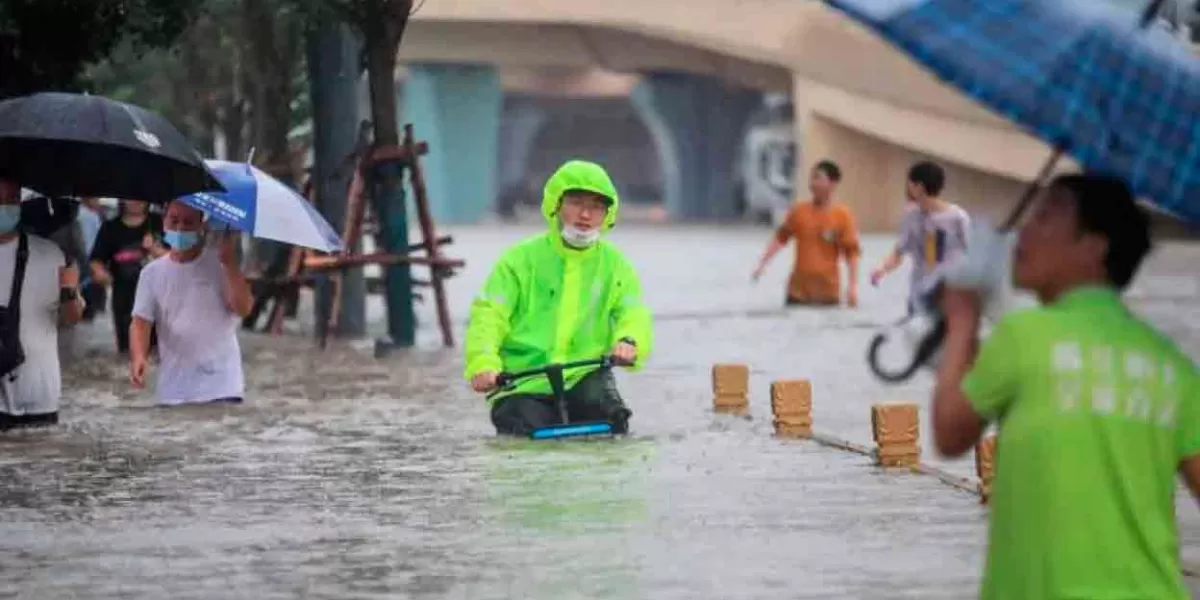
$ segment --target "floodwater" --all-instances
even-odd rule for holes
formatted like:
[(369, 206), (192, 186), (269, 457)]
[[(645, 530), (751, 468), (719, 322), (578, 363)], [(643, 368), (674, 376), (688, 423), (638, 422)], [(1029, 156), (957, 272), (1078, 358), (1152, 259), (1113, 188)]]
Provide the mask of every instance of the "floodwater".
[[(63, 416), (67, 426), (0, 437), (0, 598), (471, 598), (722, 598), (969, 598), (975, 596), (984, 544), (986, 511), (974, 496), (926, 476), (877, 470), (865, 457), (809, 443), (772, 438), (767, 385), (776, 378), (810, 378), (814, 384), (816, 429), (866, 444), (870, 440), (868, 408), (874, 402), (917, 401), (926, 407), (931, 378), (924, 374), (904, 386), (886, 387), (869, 376), (863, 356), (873, 328), (900, 317), (907, 278), (902, 270), (877, 289), (863, 285), (860, 310), (778, 310), (789, 258), (782, 256), (757, 286), (747, 277), (769, 233), (763, 228), (627, 226), (614, 233), (642, 274), (647, 300), (658, 314), (656, 354), (644, 372), (619, 376), (634, 416), (631, 440), (542, 444), (495, 439), (483, 403), (461, 383), (458, 350), (440, 350), (431, 305), (421, 306), (421, 347), (375, 359), (370, 343), (344, 343), (318, 353), (300, 321), (283, 337), (245, 336), (249, 402), (244, 407), (160, 409), (125, 385), (125, 366), (108, 355), (109, 327), (101, 322), (74, 332), (76, 352), (67, 359)], [(1200, 247), (1165, 247), (1133, 293), (1140, 307), (1200, 356)], [(536, 226), (454, 227), (451, 253), (469, 264), (449, 288), (459, 340), (470, 298), (500, 250)], [(752, 368), (751, 419), (712, 414), (709, 369), (716, 362), (745, 362)], [(1200, 514), (1189, 499), (1181, 502), (1186, 557), (1200, 560)], [(972, 460), (939, 461), (926, 438), (925, 459), (963, 476), (972, 475)], [(881, 258), (891, 238), (868, 238), (863, 272)]]

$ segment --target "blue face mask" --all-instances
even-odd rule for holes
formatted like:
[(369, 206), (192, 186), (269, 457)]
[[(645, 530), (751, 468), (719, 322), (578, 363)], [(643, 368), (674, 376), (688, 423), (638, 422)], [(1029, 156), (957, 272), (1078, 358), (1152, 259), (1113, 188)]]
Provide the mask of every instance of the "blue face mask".
[(0, 232), (6, 233), (14, 231), (19, 223), (21, 215), (21, 209), (20, 205), (0, 205)]
[(190, 231), (178, 231), (168, 230), (164, 232), (164, 241), (174, 250), (181, 252), (185, 252), (195, 247), (200, 242), (200, 236), (198, 232)]

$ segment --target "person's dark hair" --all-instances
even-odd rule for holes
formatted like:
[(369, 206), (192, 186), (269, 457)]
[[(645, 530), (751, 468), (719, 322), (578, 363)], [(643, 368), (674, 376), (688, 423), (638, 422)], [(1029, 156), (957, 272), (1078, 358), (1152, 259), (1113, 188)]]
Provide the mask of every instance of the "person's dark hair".
[(814, 171), (820, 171), (831, 181), (835, 183), (839, 183), (842, 176), (840, 167), (834, 162), (830, 160), (822, 160), (813, 167)]
[(929, 161), (922, 161), (915, 164), (909, 169), (908, 176), (908, 181), (919, 184), (925, 189), (925, 192), (931, 196), (938, 196), (941, 192), (945, 183), (945, 174), (943, 168), (936, 163)]
[(20, 203), (20, 222), (19, 226), (24, 232), (43, 237), (50, 238), (65, 227), (74, 224), (79, 210), (79, 204), (75, 200), (65, 197), (55, 197), (37, 196)]
[(1108, 281), (1122, 291), (1129, 285), (1145, 257), (1151, 251), (1150, 218), (1146, 211), (1137, 204), (1131, 190), (1123, 180), (1111, 176), (1095, 174), (1070, 174), (1056, 177), (1050, 185), (1070, 192), (1076, 211), (1079, 234), (1092, 233), (1104, 237), (1109, 244), (1104, 264)]

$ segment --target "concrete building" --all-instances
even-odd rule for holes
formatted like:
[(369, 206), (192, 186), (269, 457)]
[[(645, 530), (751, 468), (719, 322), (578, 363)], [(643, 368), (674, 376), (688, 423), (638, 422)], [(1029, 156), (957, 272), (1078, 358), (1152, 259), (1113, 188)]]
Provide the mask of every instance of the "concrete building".
[(856, 210), (865, 231), (892, 229), (904, 210), (902, 190), (907, 166), (923, 157), (940, 161), (948, 170), (947, 196), (978, 213), (1000, 215), (1011, 206), (1025, 182), (1035, 175), (1051, 149), (940, 82), (887, 44), (820, 2), (789, 0), (611, 0), (597, 4), (568, 0), (459, 0), (423, 3), (411, 22), (399, 55), (407, 71), (400, 95), (402, 119), (413, 122), (432, 148), (427, 174), (438, 220), (475, 221), (489, 211), (522, 164), (531, 169), (532, 145), (554, 116), (531, 107), (505, 110), (507, 94), (626, 96), (644, 124), (659, 159), (657, 177), (668, 212), (681, 220), (734, 217), (734, 173), (737, 147), (748, 117), (760, 106), (763, 92), (790, 92), (795, 113), (797, 175), (803, 176), (816, 161), (828, 157), (842, 164), (846, 173), (840, 196)]

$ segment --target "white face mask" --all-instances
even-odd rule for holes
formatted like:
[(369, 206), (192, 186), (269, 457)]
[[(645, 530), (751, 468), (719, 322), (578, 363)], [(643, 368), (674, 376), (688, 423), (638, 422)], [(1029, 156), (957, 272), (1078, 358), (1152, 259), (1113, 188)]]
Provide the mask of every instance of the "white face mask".
[(561, 231), (562, 236), (565, 242), (569, 245), (578, 248), (586, 248), (596, 243), (600, 237), (600, 233), (599, 229), (585, 230), (579, 229), (567, 224), (563, 224)]

